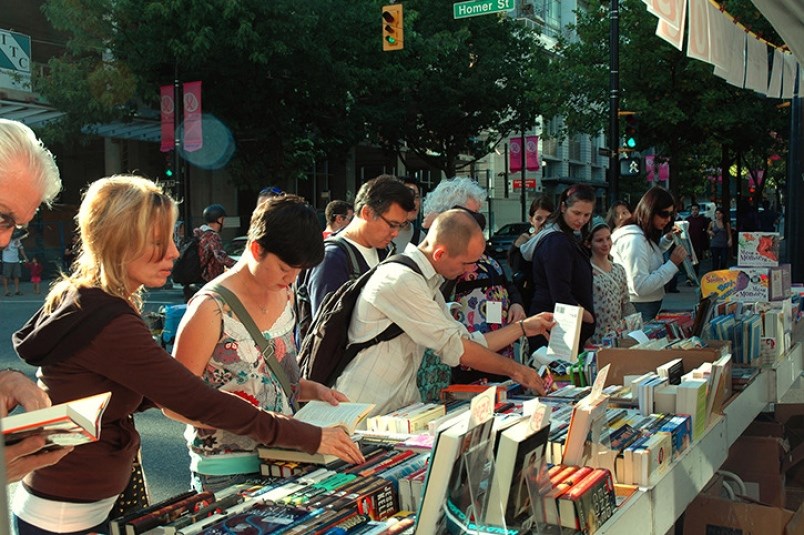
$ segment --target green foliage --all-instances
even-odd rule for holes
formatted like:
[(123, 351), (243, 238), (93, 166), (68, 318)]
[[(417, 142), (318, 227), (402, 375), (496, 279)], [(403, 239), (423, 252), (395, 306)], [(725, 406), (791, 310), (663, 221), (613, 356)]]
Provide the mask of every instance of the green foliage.
[(172, 83), (177, 73), (180, 81), (203, 80), (203, 109), (216, 115), (234, 132), (238, 149), (230, 168), (238, 186), (256, 188), (267, 180), (277, 183), (304, 176), (319, 158), (340, 159), (358, 142), (369, 139), (397, 152), (402, 141), (436, 167), (452, 175), (457, 170), (459, 154), (469, 153), (478, 158), (486, 155), (507, 132), (523, 123), (530, 125), (549, 102), (545, 74), (547, 60), (533, 35), (506, 17), (491, 15), (460, 21), (452, 20), (452, 2), (412, 0), (405, 3), (405, 49), (387, 54), (381, 51), (380, 15), (382, 2), (375, 0), (317, 0), (313, 2), (270, 0), (48, 0), (44, 11), (55, 27), (71, 34), (68, 54), (51, 62), (50, 75), (37, 86), (46, 97), (68, 114), (59, 126), (62, 136), (79, 130), (84, 124), (124, 118), (138, 105), (158, 109), (158, 86)]
[[(655, 35), (656, 19), (640, 0), (620, 0), (620, 110), (635, 111), (639, 116), (641, 147), (655, 147), (657, 154), (671, 160), (671, 186), (677, 193), (705, 195), (707, 186), (703, 178), (721, 165), (721, 148), (724, 144), (732, 155), (741, 154), (760, 163), (768, 157), (771, 144), (770, 132), (786, 132), (787, 112), (776, 109), (778, 102), (748, 90), (735, 88), (713, 74), (711, 64), (691, 59)], [(568, 94), (561, 111), (566, 117), (566, 126), (569, 133), (595, 133), (608, 128), (609, 27), (608, 6), (604, 4), (580, 15), (575, 30), (580, 40), (562, 39), (559, 44), (560, 55), (556, 58), (552, 72), (557, 73), (561, 87), (568, 88)], [(753, 23), (752, 28), (770, 36), (772, 32), (748, 0), (728, 2), (726, 8), (743, 20), (748, 16)]]

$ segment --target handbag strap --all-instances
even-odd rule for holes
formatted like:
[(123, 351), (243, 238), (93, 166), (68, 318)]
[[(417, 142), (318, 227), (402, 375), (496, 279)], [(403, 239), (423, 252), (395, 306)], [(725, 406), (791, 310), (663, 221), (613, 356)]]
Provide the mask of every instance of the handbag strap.
[(253, 319), (237, 296), (231, 291), (218, 283), (207, 284), (205, 289), (218, 293), (237, 316), (258, 346), (270, 369), (279, 382), (283, 390), (294, 413), (298, 410), (297, 402), (289, 378), (275, 356), (272, 346), (259, 329)]

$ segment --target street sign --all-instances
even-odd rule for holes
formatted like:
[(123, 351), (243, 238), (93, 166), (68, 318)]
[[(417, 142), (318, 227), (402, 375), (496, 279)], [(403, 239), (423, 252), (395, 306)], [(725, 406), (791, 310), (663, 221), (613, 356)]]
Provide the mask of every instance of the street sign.
[(6, 30), (0, 30), (0, 89), (10, 89), (31, 92), (31, 39), (28, 35)]
[(515, 6), (514, 0), (472, 0), (470, 1), (460, 2), (453, 4), (454, 19), (459, 19), (494, 13), (504, 12), (513, 10)]
[(631, 177), (638, 176), (641, 171), (641, 163), (640, 158), (634, 158), (626, 158), (619, 160), (620, 168), (620, 176), (627, 177)]
[[(527, 190), (535, 190), (537, 186), (537, 179), (525, 179), (525, 185)], [(514, 179), (512, 182), (512, 190), (520, 190), (522, 183), (521, 179)]]

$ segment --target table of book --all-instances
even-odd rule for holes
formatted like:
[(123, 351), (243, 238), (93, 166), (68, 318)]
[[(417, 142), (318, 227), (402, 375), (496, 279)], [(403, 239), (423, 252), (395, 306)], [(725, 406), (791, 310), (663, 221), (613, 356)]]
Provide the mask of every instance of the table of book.
[(681, 455), (658, 480), (653, 486), (640, 489), (624, 503), (597, 533), (617, 535), (642, 535), (646, 533), (665, 534), (726, 460), (729, 448), (745, 430), (755, 417), (770, 404), (778, 403), (800, 375), (804, 366), (804, 351), (799, 341), (771, 367), (762, 368), (757, 377), (742, 391), (731, 399), (725, 407), (722, 414), (713, 419), (703, 436)]

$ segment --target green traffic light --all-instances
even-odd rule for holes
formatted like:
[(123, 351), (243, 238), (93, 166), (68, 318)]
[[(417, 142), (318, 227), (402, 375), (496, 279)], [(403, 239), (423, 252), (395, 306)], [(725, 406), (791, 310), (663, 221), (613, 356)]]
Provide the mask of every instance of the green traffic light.
[(632, 149), (636, 147), (636, 142), (635, 138), (631, 137), (629, 137), (626, 141), (626, 143), (627, 147)]
[(165, 172), (165, 176), (168, 178), (170, 178), (173, 176), (173, 172), (172, 169), (167, 169)]
[(386, 42), (387, 42), (392, 45), (397, 43), (397, 41), (394, 37), (390, 36), (386, 36)]

